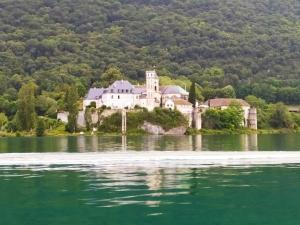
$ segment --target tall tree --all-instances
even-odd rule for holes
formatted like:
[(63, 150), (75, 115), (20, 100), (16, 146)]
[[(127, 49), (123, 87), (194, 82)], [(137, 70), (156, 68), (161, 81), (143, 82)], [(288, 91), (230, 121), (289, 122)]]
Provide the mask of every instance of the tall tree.
[(92, 115), (91, 108), (89, 107), (87, 107), (85, 111), (84, 117), (85, 119), (86, 127), (87, 131), (90, 131), (92, 127)]
[(124, 76), (118, 67), (112, 66), (111, 66), (103, 73), (100, 79), (100, 84), (102, 87), (106, 87), (112, 84), (114, 81), (123, 79), (125, 78)]
[(4, 126), (8, 123), (8, 119), (6, 115), (4, 114), (6, 113), (0, 113), (0, 130), (2, 130)]
[(293, 123), (291, 115), (289, 112), (287, 107), (282, 103), (278, 103), (274, 105), (271, 113), (269, 121), (270, 125), (274, 128), (289, 128), (293, 127)]
[(194, 109), (196, 105), (196, 86), (195, 82), (192, 82), (192, 84), (190, 88), (189, 96), (188, 101), (193, 104)]
[(46, 130), (45, 125), (45, 123), (43, 119), (41, 118), (39, 118), (37, 122), (37, 125), (35, 130), (36, 136), (40, 137), (45, 135), (45, 128)]
[(67, 89), (66, 95), (65, 97), (66, 109), (69, 113), (68, 118), (68, 123), (66, 127), (66, 130), (70, 132), (76, 132), (77, 128), (77, 122), (78, 110), (78, 106), (77, 102), (78, 100), (78, 94), (77, 87), (74, 85), (71, 86), (71, 87)]
[(22, 130), (29, 131), (33, 129), (35, 125), (36, 120), (35, 103), (35, 94), (36, 86), (33, 82), (29, 82), (29, 83), (23, 85), (20, 90), (18, 94), (17, 110), (16, 117), (17, 125), (19, 130)]

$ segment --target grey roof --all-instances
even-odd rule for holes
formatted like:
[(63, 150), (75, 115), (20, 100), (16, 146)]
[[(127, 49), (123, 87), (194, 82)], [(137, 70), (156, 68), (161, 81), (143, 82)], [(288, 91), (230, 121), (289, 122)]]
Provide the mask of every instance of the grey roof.
[(189, 93), (179, 86), (175, 85), (170, 85), (168, 86), (164, 86), (159, 89), (161, 89), (161, 93), (164, 94), (175, 94), (188, 95)]
[(85, 98), (87, 100), (93, 100), (100, 99), (102, 95), (103, 94), (105, 89), (103, 88), (92, 88), (90, 89), (89, 90), (89, 91)]
[(146, 92), (146, 91), (145, 87), (139, 86), (141, 87), (138, 86), (134, 88), (133, 93), (136, 94), (141, 94)]
[(134, 88), (134, 87), (129, 81), (123, 80), (120, 80), (116, 81), (105, 90), (108, 92), (117, 93), (121, 92), (128, 93), (132, 93)]

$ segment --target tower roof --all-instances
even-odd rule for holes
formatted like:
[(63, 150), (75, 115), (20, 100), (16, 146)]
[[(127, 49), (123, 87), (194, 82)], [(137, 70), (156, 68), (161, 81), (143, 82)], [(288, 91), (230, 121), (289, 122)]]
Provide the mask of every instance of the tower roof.
[(147, 70), (146, 73), (146, 78), (148, 76), (156, 78), (158, 78), (158, 76), (155, 70)]
[(189, 93), (179, 86), (175, 85), (169, 85), (167, 86), (163, 86), (159, 89), (161, 89), (161, 93), (164, 94), (173, 94), (188, 95)]

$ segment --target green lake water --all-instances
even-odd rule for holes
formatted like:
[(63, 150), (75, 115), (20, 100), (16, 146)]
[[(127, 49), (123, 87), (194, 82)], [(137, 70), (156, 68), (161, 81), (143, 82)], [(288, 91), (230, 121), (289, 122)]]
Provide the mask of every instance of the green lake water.
[(265, 135), (249, 134), (251, 135), (244, 134), (242, 135), (209, 135), (187, 136), (131, 136), (127, 137), (115, 136), (109, 136), (105, 137), (101, 136), (93, 136), (87, 137), (83, 136), (75, 137), (45, 137), (41, 138), (31, 137), (18, 137), (0, 138), (0, 153), (29, 152), (88, 152), (111, 151), (122, 151), (126, 150), (137, 151), (147, 151), (151, 150), (160, 151), (166, 151), (170, 150), (175, 151), (291, 151), (300, 150), (300, 134), (275, 134)]
[[(87, 166), (56, 166), (48, 167), (40, 165), (28, 167), (12, 166), (0, 166), (0, 224), (7, 225), (131, 225), (262, 225), (298, 225), (300, 220), (300, 165), (283, 165), (248, 167), (189, 168), (185, 169), (173, 168), (121, 168), (117, 166), (106, 168)], [(131, 137), (56, 137), (34, 138), (0, 138), (0, 153), (29, 152), (77, 152), (147, 150), (163, 151), (167, 150), (188, 151), (216, 151), (220, 150), (233, 151), (300, 151), (300, 136), (296, 134), (286, 135), (252, 135), (175, 137), (157, 136)]]

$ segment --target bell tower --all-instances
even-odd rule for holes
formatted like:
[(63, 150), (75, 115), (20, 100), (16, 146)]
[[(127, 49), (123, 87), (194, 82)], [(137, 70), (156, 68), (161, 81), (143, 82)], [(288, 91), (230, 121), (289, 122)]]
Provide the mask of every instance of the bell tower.
[(146, 87), (147, 101), (147, 105), (148, 109), (153, 110), (154, 106), (155, 108), (155, 104), (159, 99), (157, 101), (159, 90), (159, 78), (155, 70), (151, 70), (153, 71), (146, 71)]

